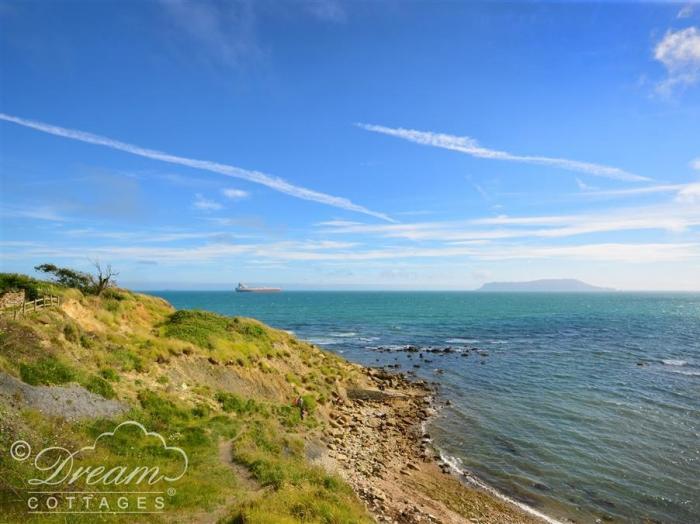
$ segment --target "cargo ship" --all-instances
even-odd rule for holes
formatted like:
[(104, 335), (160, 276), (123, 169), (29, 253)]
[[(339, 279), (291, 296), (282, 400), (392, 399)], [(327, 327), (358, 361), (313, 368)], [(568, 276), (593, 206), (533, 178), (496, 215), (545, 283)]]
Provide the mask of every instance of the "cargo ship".
[(269, 287), (249, 287), (241, 283), (239, 283), (235, 290), (237, 292), (260, 293), (270, 293), (281, 292), (282, 290), (281, 288)]

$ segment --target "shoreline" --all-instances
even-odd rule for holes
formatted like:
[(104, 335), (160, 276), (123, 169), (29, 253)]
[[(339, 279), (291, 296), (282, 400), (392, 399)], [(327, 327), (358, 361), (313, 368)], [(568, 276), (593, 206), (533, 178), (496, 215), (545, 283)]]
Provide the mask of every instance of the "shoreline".
[(430, 418), (437, 414), (435, 405), (437, 388), (423, 380), (412, 379), (401, 373), (391, 373), (382, 368), (360, 367), (370, 387), (349, 388), (346, 394), (335, 399), (329, 414), (331, 423), (323, 430), (322, 444), (327, 448), (327, 456), (320, 460), (324, 466), (335, 470), (346, 479), (378, 522), (415, 524), (432, 523), (479, 523), (484, 524), (511, 523), (526, 524), (533, 523), (563, 524), (558, 521), (503, 494), (482, 481), (456, 467), (433, 443), (425, 428)]

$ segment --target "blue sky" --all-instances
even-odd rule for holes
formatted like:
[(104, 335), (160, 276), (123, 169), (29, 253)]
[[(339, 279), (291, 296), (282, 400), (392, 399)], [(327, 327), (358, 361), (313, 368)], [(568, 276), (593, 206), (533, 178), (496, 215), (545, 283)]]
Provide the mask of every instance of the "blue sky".
[(241, 282), (311, 289), (472, 289), (486, 281), (568, 277), (623, 289), (700, 289), (700, 5), (667, 3), (335, 2), (0, 2), (0, 157), (2, 270), (27, 272), (43, 261), (89, 270), (91, 258), (117, 267), (121, 284), (142, 289), (225, 289)]

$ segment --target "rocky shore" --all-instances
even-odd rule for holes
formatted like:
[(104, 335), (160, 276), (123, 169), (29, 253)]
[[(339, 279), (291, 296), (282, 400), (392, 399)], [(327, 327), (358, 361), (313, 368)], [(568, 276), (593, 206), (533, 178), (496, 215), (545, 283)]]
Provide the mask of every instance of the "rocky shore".
[(323, 440), (328, 451), (328, 460), (353, 487), (378, 522), (409, 524), (436, 523), (532, 523), (541, 521), (518, 508), (479, 488), (470, 486), (458, 479), (431, 446), (430, 436), (423, 431), (424, 424), (435, 412), (433, 401), (436, 392), (433, 386), (423, 381), (411, 381), (401, 374), (390, 373), (380, 369), (365, 369), (370, 388), (347, 389), (347, 395), (336, 398), (330, 416), (330, 424), (324, 431)]

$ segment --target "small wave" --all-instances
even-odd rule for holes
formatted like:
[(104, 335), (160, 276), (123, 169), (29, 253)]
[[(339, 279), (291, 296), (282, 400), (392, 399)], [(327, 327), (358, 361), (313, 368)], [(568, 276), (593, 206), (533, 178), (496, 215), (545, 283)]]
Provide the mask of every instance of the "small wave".
[(663, 364), (670, 366), (683, 366), (687, 365), (688, 362), (684, 360), (676, 359), (664, 359), (662, 360)]
[(368, 336), (370, 337), (359, 337), (358, 340), (362, 342), (373, 342), (381, 339), (379, 338), (381, 337), (372, 336)]
[(456, 338), (452, 338), (444, 340), (446, 343), (455, 344), (474, 344), (479, 342), (480, 341), (476, 339)]
[(504, 345), (510, 343), (506, 340), (492, 340), (488, 342), (491, 344), (493, 344)]
[(700, 371), (682, 370), (673, 369), (668, 371), (670, 371), (670, 372), (687, 376), (700, 376)]
[(562, 522), (551, 517), (535, 509), (504, 494), (495, 488), (487, 484), (467, 470), (463, 468), (461, 459), (445, 454), (442, 450), (438, 449), (441, 460), (446, 464), (457, 474), (461, 476), (471, 483), (491, 493), (497, 497), (518, 507), (524, 511), (545, 521), (550, 524), (563, 524)]
[(329, 335), (330, 337), (341, 338), (346, 338), (358, 336), (356, 332), (339, 332), (337, 333), (330, 333)]
[(342, 341), (336, 340), (338, 339), (328, 338), (319, 337), (317, 338), (311, 338), (307, 339), (308, 342), (312, 344), (319, 345), (329, 345), (338, 344)]

